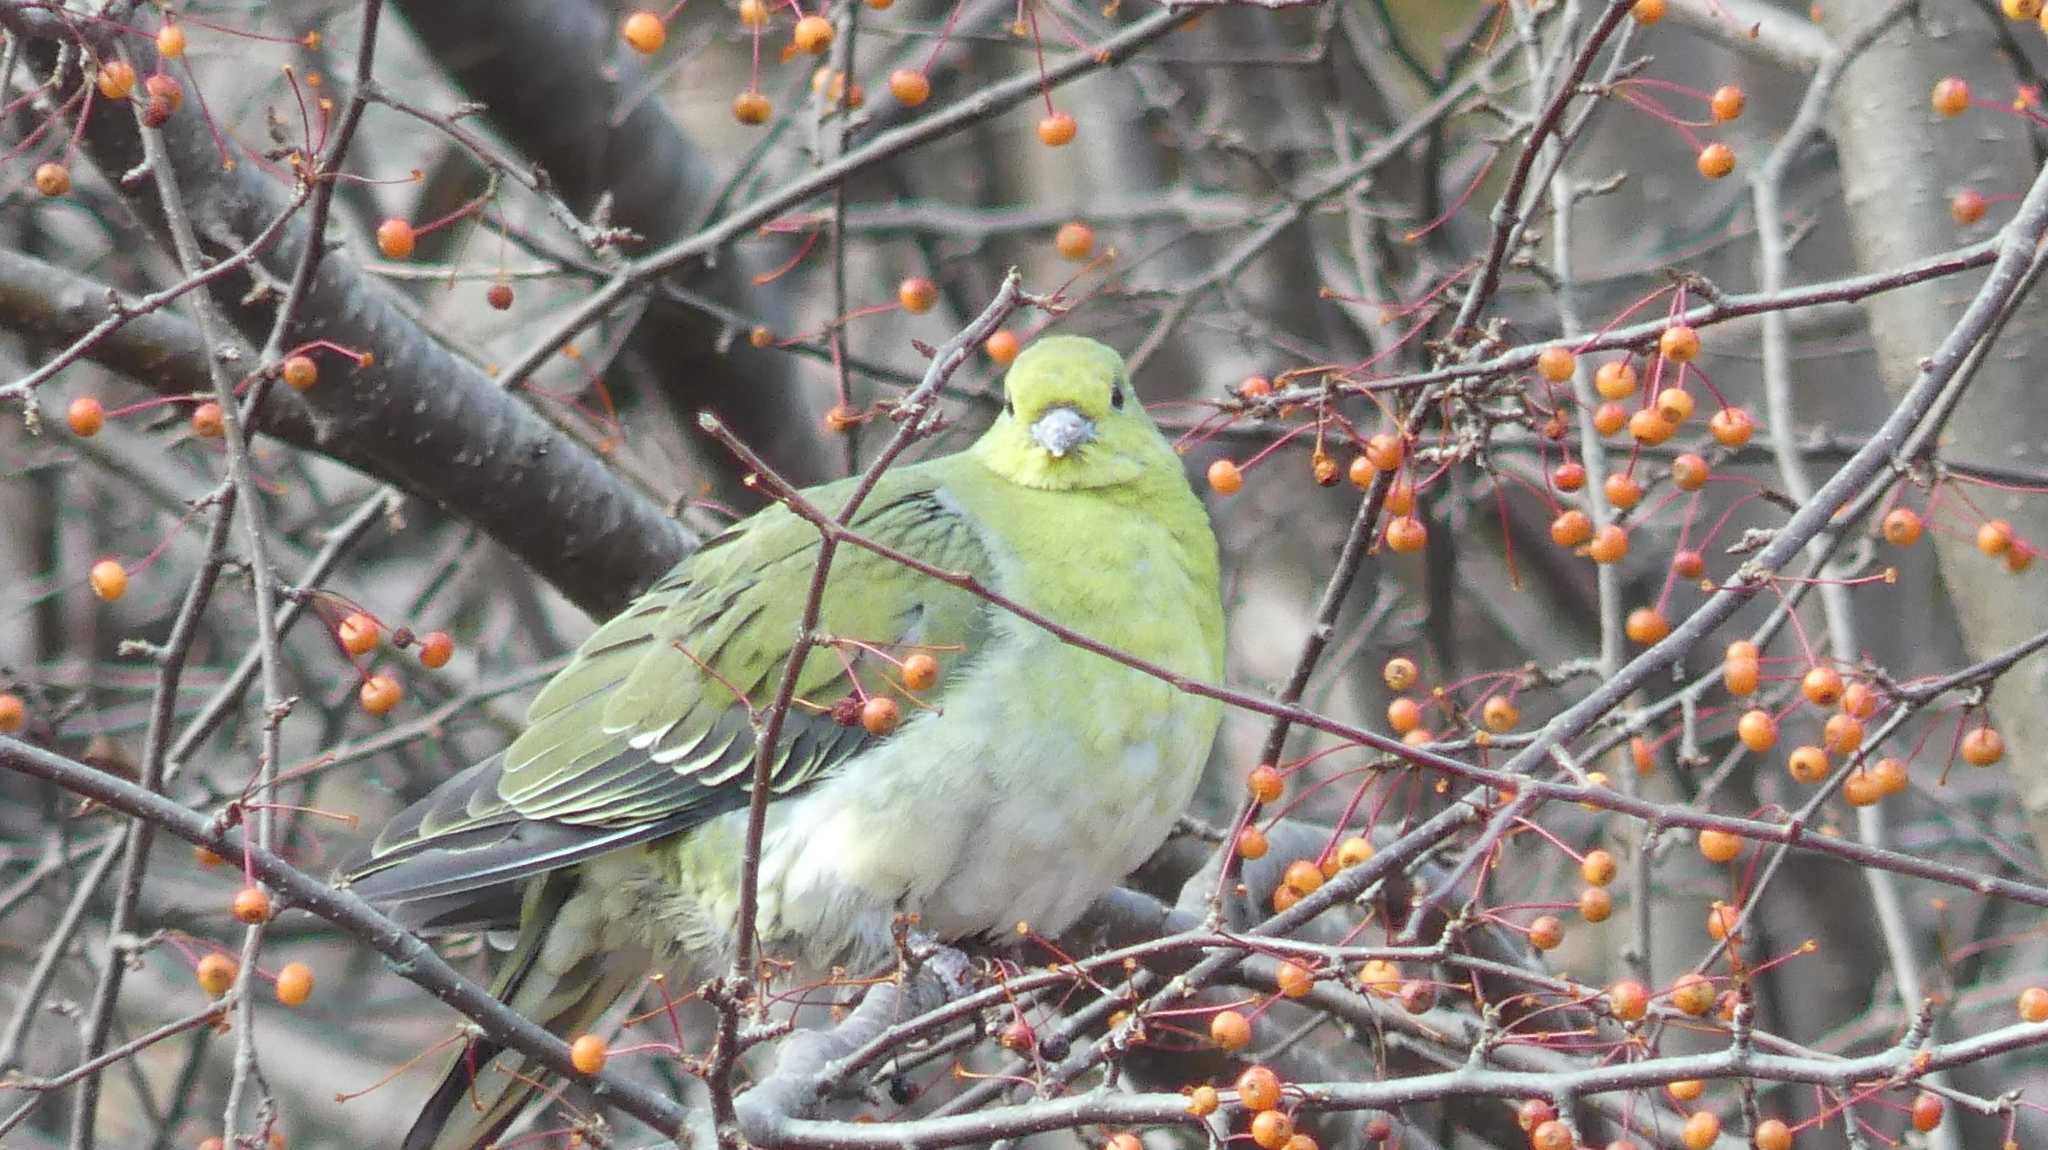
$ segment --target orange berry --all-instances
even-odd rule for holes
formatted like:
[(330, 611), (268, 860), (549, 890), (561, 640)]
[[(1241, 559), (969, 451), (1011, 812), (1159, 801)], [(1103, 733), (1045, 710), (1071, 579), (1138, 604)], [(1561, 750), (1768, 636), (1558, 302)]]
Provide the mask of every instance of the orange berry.
[(203, 868), (208, 869), (224, 865), (226, 860), (221, 856), (205, 846), (193, 846), (193, 853), (195, 864)]
[(1483, 705), (1481, 713), (1482, 721), (1487, 729), (1495, 733), (1503, 733), (1510, 730), (1519, 722), (1520, 716), (1519, 708), (1505, 696), (1496, 695), (1488, 698)]
[(1887, 796), (1903, 792), (1909, 786), (1909, 775), (1904, 763), (1895, 758), (1886, 757), (1869, 768), (1869, 772), (1879, 785), (1881, 794)]
[(931, 92), (931, 82), (924, 72), (909, 68), (898, 68), (891, 73), (888, 82), (889, 91), (899, 104), (913, 108), (920, 106), (929, 99)]
[(743, 26), (753, 29), (764, 28), (769, 23), (771, 16), (766, 0), (739, 0), (737, 7), (737, 14)]
[(1738, 739), (1752, 752), (1762, 753), (1773, 748), (1777, 741), (1777, 724), (1769, 713), (1760, 709), (1753, 709), (1744, 713), (1739, 719), (1737, 725)]
[(1796, 781), (1807, 784), (1819, 783), (1825, 779), (1829, 770), (1829, 763), (1826, 752), (1818, 746), (1802, 745), (1794, 750), (1788, 757), (1787, 770)]
[(235, 918), (243, 923), (251, 925), (268, 921), (272, 913), (271, 899), (259, 886), (250, 885), (239, 889), (232, 902), (232, 911)]
[(72, 185), (68, 169), (61, 163), (52, 161), (43, 163), (37, 167), (33, 175), (33, 181), (39, 193), (46, 197), (54, 197), (63, 195), (69, 191)]
[(1307, 996), (1313, 988), (1314, 978), (1313, 973), (1307, 968), (1293, 961), (1283, 961), (1277, 969), (1275, 980), (1276, 986), (1284, 997), (1293, 998), (1301, 998)]
[(1021, 348), (1021, 342), (1013, 332), (1003, 329), (994, 333), (985, 341), (984, 350), (991, 360), (1000, 366), (1007, 366), (1014, 361)]
[(902, 665), (901, 672), (906, 688), (918, 692), (928, 690), (938, 682), (940, 668), (937, 659), (928, 653), (915, 652), (905, 658)]
[(763, 124), (771, 117), (773, 109), (772, 104), (767, 97), (758, 91), (749, 89), (735, 96), (732, 106), (733, 115), (739, 123), (750, 126)]
[(359, 688), (359, 701), (364, 710), (370, 714), (380, 716), (388, 713), (396, 707), (403, 698), (403, 691), (396, 679), (388, 675), (380, 674), (368, 677)]
[(26, 726), (27, 711), (26, 704), (19, 696), (12, 693), (0, 693), (0, 734), (16, 734)]
[(2029, 21), (2038, 19), (2044, 12), (2044, 0), (2002, 0), (2001, 7), (2007, 18), (2016, 21)]
[(1729, 642), (1724, 651), (1724, 658), (1729, 661), (1744, 660), (1755, 661), (1760, 659), (1761, 655), (1760, 647), (1754, 641), (1746, 639), (1739, 639)]
[(1587, 923), (1601, 923), (1611, 916), (1614, 902), (1608, 891), (1600, 887), (1588, 887), (1581, 891), (1578, 901), (1578, 908), (1581, 916)]
[(1697, 844), (1701, 854), (1711, 862), (1720, 863), (1730, 862), (1739, 857), (1743, 850), (1744, 840), (1735, 834), (1713, 829), (1704, 829), (1699, 834)]
[(884, 696), (871, 696), (862, 705), (860, 711), (860, 721), (863, 728), (871, 735), (878, 737), (886, 736), (894, 731), (901, 721), (901, 709), (894, 699)]
[(1996, 519), (1985, 522), (1977, 529), (1975, 540), (1977, 548), (1985, 555), (1995, 557), (2003, 555), (2012, 547), (2014, 540), (2014, 531), (2009, 523), (2001, 519)]
[(376, 231), (376, 241), (380, 252), (389, 259), (402, 260), (409, 258), (414, 252), (416, 247), (416, 234), (411, 224), (404, 219), (393, 217), (383, 221)]
[(1530, 1143), (1533, 1150), (1573, 1150), (1575, 1140), (1569, 1128), (1561, 1120), (1551, 1119), (1540, 1124), (1530, 1131)]
[(1317, 449), (1311, 456), (1311, 476), (1318, 485), (1325, 487), (1333, 486), (1338, 480), (1338, 467), (1334, 460), (1324, 451)]
[(793, 42), (798, 51), (813, 56), (824, 54), (834, 39), (834, 28), (830, 21), (820, 15), (807, 15), (798, 20), (793, 31)]
[(98, 399), (88, 396), (73, 399), (67, 410), (67, 423), (73, 433), (83, 438), (88, 438), (98, 433), (103, 427), (105, 414), (103, 406)]
[(1697, 1079), (1681, 1079), (1666, 1084), (1666, 1092), (1675, 1102), (1684, 1103), (1695, 1101), (1703, 1095), (1705, 1087), (1704, 1081)]
[(1668, 387), (1659, 391), (1655, 399), (1656, 410), (1668, 423), (1681, 424), (1690, 418), (1696, 409), (1696, 402), (1690, 393), (1675, 387)]
[(1859, 769), (1849, 774), (1842, 784), (1842, 796), (1854, 807), (1867, 807), (1875, 804), (1885, 797), (1882, 784), (1869, 770)]
[(1618, 433), (1628, 424), (1629, 412), (1617, 402), (1609, 401), (1601, 404), (1596, 408), (1593, 417), (1593, 422), (1596, 432), (1603, 436), (1612, 436)]
[(756, 325), (749, 330), (749, 345), (756, 349), (765, 349), (773, 345), (776, 337), (771, 329), (764, 325)]
[(1406, 697), (1394, 699), (1388, 706), (1387, 715), (1389, 726), (1398, 734), (1406, 734), (1419, 728), (1422, 724), (1423, 714), (1421, 704), (1414, 699)]
[(1590, 539), (1593, 534), (1593, 522), (1585, 512), (1574, 508), (1563, 511), (1550, 524), (1550, 533), (1554, 543), (1563, 548), (1575, 548)]
[(1730, 174), (1736, 166), (1736, 160), (1733, 151), (1725, 143), (1715, 142), (1707, 145), (1700, 150), (1696, 158), (1696, 168), (1703, 177), (1710, 179), (1720, 179)]
[(1410, 514), (1415, 504), (1415, 490), (1411, 481), (1402, 478), (1396, 480), (1388, 487), (1383, 506), (1387, 514), (1397, 516)]
[(664, 46), (666, 39), (666, 28), (660, 17), (654, 12), (642, 10), (631, 13), (622, 24), (621, 33), (626, 43), (643, 55), (651, 55), (657, 52)]
[(1670, 565), (1672, 572), (1682, 578), (1689, 579), (1698, 579), (1705, 573), (1705, 558), (1699, 551), (1687, 549), (1674, 552)]
[(1538, 951), (1550, 951), (1562, 943), (1565, 931), (1562, 922), (1554, 916), (1546, 914), (1538, 917), (1529, 924), (1528, 935), (1531, 946)]
[(1708, 934), (1715, 940), (1726, 940), (1740, 920), (1740, 909), (1716, 899), (1710, 906), (1706, 924)]
[(1266, 377), (1253, 375), (1240, 382), (1235, 389), (1235, 394), (1241, 398), (1249, 400), (1263, 398), (1271, 394), (1273, 390), (1272, 382)]
[(1378, 472), (1369, 459), (1362, 454), (1352, 458), (1347, 470), (1347, 477), (1352, 484), (1362, 490), (1367, 489)]
[(1252, 1036), (1252, 1029), (1249, 1020), (1236, 1010), (1223, 1010), (1212, 1018), (1210, 1029), (1211, 1038), (1215, 1045), (1226, 1051), (1235, 1051), (1249, 1046)]
[(1654, 408), (1637, 409), (1630, 417), (1627, 425), (1631, 435), (1638, 443), (1647, 446), (1655, 446), (1668, 440), (1676, 432), (1676, 425), (1667, 420)]
[(1660, 641), (1671, 633), (1671, 624), (1661, 611), (1648, 607), (1641, 607), (1631, 612), (1625, 623), (1625, 632), (1632, 641), (1647, 646)]
[(154, 73), (145, 79), (144, 84), (145, 93), (153, 99), (161, 99), (167, 105), (168, 111), (174, 112), (182, 106), (183, 91), (181, 83), (167, 73)]
[(592, 1034), (584, 1034), (574, 1039), (570, 1047), (570, 1060), (575, 1069), (582, 1074), (595, 1075), (603, 1069), (609, 1054), (608, 1043), (602, 1037)]
[(1603, 489), (1610, 504), (1619, 510), (1627, 510), (1637, 505), (1643, 496), (1642, 484), (1626, 473), (1616, 473), (1607, 477), (1603, 485)]
[(1588, 852), (1581, 861), (1581, 875), (1587, 883), (1595, 887), (1604, 887), (1611, 883), (1617, 872), (1617, 864), (1611, 853), (1603, 849), (1596, 849)]
[(1282, 1083), (1277, 1074), (1265, 1066), (1255, 1065), (1244, 1071), (1237, 1079), (1235, 1085), (1239, 1095), (1239, 1102), (1246, 1110), (1257, 1111), (1277, 1109), (1282, 1100)]
[(189, 421), (192, 432), (200, 438), (221, 438), (225, 433), (225, 418), (224, 411), (220, 404), (213, 402), (204, 402), (194, 408)]
[(1988, 726), (1979, 726), (1967, 732), (1961, 741), (1960, 752), (1963, 759), (1971, 766), (1982, 767), (1994, 764), (2002, 758), (2005, 750), (2002, 737), (1996, 730)]
[(354, 655), (366, 654), (376, 648), (381, 640), (381, 628), (373, 618), (357, 611), (345, 617), (337, 627), (336, 635), (345, 650)]
[(2038, 553), (2034, 548), (2026, 544), (2017, 542), (2004, 554), (2004, 566), (2009, 573), (2018, 574), (2030, 568)]
[(1104, 1150), (1143, 1150), (1143, 1142), (1135, 1135), (1128, 1132), (1120, 1132), (1110, 1137), (1104, 1144)]
[(500, 281), (490, 284), (485, 293), (486, 304), (494, 310), (501, 311), (509, 310), (515, 301), (514, 291), (509, 283)]
[(1574, 374), (1576, 366), (1576, 357), (1569, 349), (1558, 346), (1545, 347), (1540, 353), (1536, 362), (1538, 373), (1543, 379), (1553, 383), (1561, 383), (1571, 379)]
[(1064, 112), (1052, 112), (1040, 119), (1037, 125), (1037, 134), (1043, 144), (1049, 147), (1061, 147), (1071, 142), (1077, 134), (1077, 123), (1073, 116)]
[(307, 355), (294, 355), (286, 359), (280, 369), (281, 378), (293, 391), (304, 392), (316, 385), (319, 376), (317, 362)]
[(1724, 685), (1731, 695), (1746, 697), (1757, 691), (1760, 681), (1760, 664), (1756, 658), (1739, 659), (1731, 657), (1724, 662), (1723, 673)]
[(303, 1004), (309, 999), (314, 987), (315, 980), (312, 970), (305, 963), (293, 962), (287, 964), (279, 971), (275, 985), (274, 994), (281, 1005), (295, 1007)]
[(194, 973), (198, 984), (209, 996), (217, 998), (225, 994), (232, 986), (238, 974), (238, 963), (226, 954), (214, 952), (201, 957)]
[(1673, 1006), (1689, 1017), (1702, 1017), (1713, 1007), (1716, 997), (1711, 980), (1697, 973), (1688, 973), (1678, 977), (1674, 982), (1670, 997)]
[(1841, 676), (1831, 668), (1821, 665), (1814, 665), (1803, 677), (1801, 687), (1804, 697), (1817, 706), (1832, 706), (1842, 698), (1845, 686)]
[(1741, 407), (1730, 406), (1720, 409), (1709, 420), (1709, 431), (1716, 441), (1727, 447), (1741, 447), (1753, 437), (1755, 426), (1753, 418)]
[(1942, 116), (1952, 118), (1962, 115), (1970, 106), (1971, 94), (1968, 84), (1960, 78), (1951, 76), (1937, 81), (1932, 90), (1931, 103), (1934, 110)]
[(118, 560), (104, 559), (95, 563), (89, 571), (88, 582), (93, 593), (102, 600), (111, 602), (122, 597), (128, 587), (128, 574)]
[(1712, 94), (1709, 103), (1711, 118), (1717, 122), (1728, 122), (1739, 118), (1746, 105), (1746, 96), (1742, 88), (1736, 85), (1730, 84), (1717, 88)]
[(437, 669), (448, 664), (454, 651), (454, 643), (451, 636), (445, 631), (432, 631), (421, 638), (418, 655), (421, 664), (431, 669)]
[(1262, 804), (1275, 802), (1283, 795), (1285, 786), (1284, 778), (1276, 767), (1270, 764), (1260, 764), (1248, 773), (1246, 780), (1247, 791), (1254, 800)]
[(1606, 993), (1608, 1008), (1614, 1017), (1622, 1021), (1638, 1021), (1646, 1015), (1650, 999), (1649, 991), (1639, 982), (1632, 980), (1622, 980), (1610, 986)]
[(1241, 469), (1232, 461), (1226, 459), (1213, 462), (1207, 470), (1206, 477), (1211, 489), (1221, 496), (1232, 496), (1243, 488), (1243, 475)]
[(1064, 258), (1074, 261), (1086, 260), (1092, 255), (1095, 244), (1095, 237), (1091, 227), (1080, 221), (1070, 221), (1059, 228), (1055, 236), (1055, 249)]
[(1591, 542), (1588, 546), (1588, 554), (1597, 564), (1610, 565), (1621, 562), (1626, 556), (1628, 551), (1628, 536), (1626, 530), (1616, 524), (1609, 523), (1597, 529)]
[(934, 282), (927, 277), (917, 276), (904, 279), (899, 285), (897, 295), (900, 306), (907, 312), (914, 314), (925, 314), (937, 303), (938, 291)]
[(1199, 1118), (1212, 1114), (1219, 1108), (1220, 1102), (1217, 1091), (1212, 1087), (1205, 1085), (1195, 1087), (1188, 1091), (1186, 1109), (1190, 1115)]
[(1376, 848), (1370, 839), (1360, 836), (1349, 836), (1340, 843), (1336, 857), (1339, 869), (1346, 869), (1360, 865), (1371, 860), (1376, 853)]
[(2038, 986), (2032, 986), (2023, 990), (2017, 998), (2017, 1012), (2023, 1021), (2036, 1024), (2048, 1021), (2048, 990)]
[(1533, 1134), (1536, 1128), (1557, 1118), (1557, 1109), (1549, 1101), (1539, 1098), (1529, 1098), (1519, 1104), (1516, 1109), (1517, 1124), (1526, 1132)]
[(1666, 9), (1666, 0), (1636, 0), (1631, 9), (1631, 15), (1636, 22), (1645, 26), (1653, 25), (1663, 20)]
[(1681, 1138), (1688, 1150), (1710, 1150), (1720, 1135), (1720, 1121), (1712, 1111), (1702, 1110), (1693, 1113), (1682, 1127)]
[(1569, 493), (1579, 491), (1584, 485), (1587, 476), (1583, 465), (1575, 461), (1567, 461), (1554, 468), (1551, 474), (1552, 483), (1560, 491)]
[(131, 96), (136, 82), (136, 74), (132, 66), (125, 61), (114, 59), (105, 61), (99, 67), (96, 83), (102, 97), (109, 100), (125, 100)]
[(1625, 400), (1634, 394), (1639, 386), (1635, 371), (1628, 361), (1624, 359), (1603, 362), (1597, 370), (1595, 376), (1595, 389), (1604, 400), (1617, 401)]
[(1701, 341), (1695, 329), (1687, 325), (1678, 324), (1666, 328), (1660, 336), (1658, 349), (1665, 359), (1678, 363), (1688, 363), (1696, 359), (1701, 349)]
[(1752, 1142), (1757, 1150), (1791, 1150), (1793, 1143), (1793, 1136), (1789, 1127), (1781, 1120), (1772, 1118), (1758, 1122), (1752, 1134)]
[(187, 38), (182, 26), (174, 23), (166, 23), (159, 28), (155, 38), (159, 55), (167, 59), (176, 59), (184, 56), (187, 46)]
[(1854, 753), (1861, 746), (1864, 732), (1863, 724), (1851, 714), (1838, 713), (1828, 718), (1823, 731), (1823, 747), (1830, 754), (1846, 756)]
[(1945, 1105), (1939, 1097), (1930, 1093), (1923, 1092), (1916, 1097), (1910, 1112), (1911, 1122), (1915, 1129), (1923, 1133), (1930, 1132), (1940, 1124), (1944, 1115)]
[(1237, 835), (1236, 852), (1241, 858), (1248, 860), (1256, 860), (1264, 857), (1269, 852), (1269, 843), (1266, 835), (1256, 827), (1247, 827)]
[(1294, 1136), (1293, 1122), (1287, 1114), (1275, 1109), (1269, 1109), (1257, 1113), (1251, 1123), (1250, 1132), (1253, 1142), (1264, 1150), (1287, 1150), (1288, 1143)]
[(1319, 1150), (1319, 1144), (1309, 1135), (1297, 1132), (1291, 1136), (1283, 1146), (1283, 1150)]
[(1905, 547), (1913, 545), (1923, 536), (1923, 521), (1920, 515), (1908, 508), (1898, 506), (1886, 514), (1881, 524), (1882, 534), (1888, 542), (1896, 546)]
[(1396, 993), (1404, 977), (1397, 963), (1381, 959), (1372, 959), (1363, 963), (1358, 972), (1358, 978), (1361, 988), (1367, 993), (1382, 997), (1389, 997)]
[(1395, 656), (1387, 660), (1383, 667), (1382, 678), (1389, 689), (1397, 691), (1407, 691), (1419, 680), (1419, 669), (1412, 659), (1402, 656)]
[(1691, 492), (1701, 489), (1710, 478), (1711, 470), (1705, 459), (1696, 453), (1686, 452), (1675, 457), (1671, 465), (1671, 473), (1674, 484), (1679, 490)]
[(1398, 554), (1410, 554), (1420, 552), (1427, 544), (1427, 529), (1421, 521), (1409, 515), (1401, 515), (1389, 520), (1385, 531), (1388, 548)]
[(1982, 194), (1972, 189), (1958, 190), (1951, 198), (1950, 209), (1952, 217), (1958, 225), (1965, 226), (1972, 225), (1982, 220), (1987, 210), (1987, 202)]
[(1406, 445), (1401, 436), (1387, 433), (1377, 433), (1367, 439), (1364, 449), (1364, 456), (1374, 468), (1380, 471), (1394, 471), (1400, 467), (1406, 456)]

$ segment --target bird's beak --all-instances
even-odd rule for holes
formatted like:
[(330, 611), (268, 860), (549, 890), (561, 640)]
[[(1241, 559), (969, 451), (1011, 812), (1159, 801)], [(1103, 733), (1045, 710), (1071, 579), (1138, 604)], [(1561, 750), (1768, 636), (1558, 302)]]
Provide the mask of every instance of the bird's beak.
[(1094, 438), (1095, 428), (1093, 423), (1073, 408), (1066, 406), (1055, 406), (1046, 410), (1031, 426), (1030, 433), (1033, 440), (1055, 458), (1060, 458)]

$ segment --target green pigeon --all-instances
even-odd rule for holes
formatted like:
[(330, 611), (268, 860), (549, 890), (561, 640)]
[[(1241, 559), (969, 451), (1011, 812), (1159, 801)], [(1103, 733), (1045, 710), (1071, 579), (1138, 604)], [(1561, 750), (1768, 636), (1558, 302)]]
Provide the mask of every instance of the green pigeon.
[[(1059, 639), (957, 587), (848, 544), (837, 549), (818, 624), (833, 641), (808, 653), (777, 749), (759, 876), (760, 953), (811, 972), (882, 970), (894, 959), (893, 926), (903, 914), (941, 941), (1062, 930), (1162, 843), (1196, 788), (1219, 720), (1220, 706)], [(351, 886), (423, 933), (519, 928), (493, 991), (513, 1008), (566, 1038), (582, 1032), (654, 971), (694, 983), (730, 962), (758, 712), (769, 704), (789, 656), (821, 541), (813, 526), (778, 504), (739, 522), (701, 547), (591, 637), (529, 707), (526, 730), (502, 752), (460, 773), (395, 818), (349, 875)], [(859, 510), (852, 529), (948, 572), (959, 572), (1093, 639), (1195, 680), (1221, 677), (1224, 639), (1215, 536), (1177, 455), (1134, 396), (1120, 355), (1090, 338), (1045, 337), (1022, 352), (1007, 375), (1003, 412), (968, 450), (886, 472)], [(474, 1150), (501, 1133), (536, 1092), (535, 1071), (479, 1039), (456, 1063), (403, 1144), (409, 1150)], [(852, 487), (847, 480), (805, 492), (814, 505), (836, 513)]]

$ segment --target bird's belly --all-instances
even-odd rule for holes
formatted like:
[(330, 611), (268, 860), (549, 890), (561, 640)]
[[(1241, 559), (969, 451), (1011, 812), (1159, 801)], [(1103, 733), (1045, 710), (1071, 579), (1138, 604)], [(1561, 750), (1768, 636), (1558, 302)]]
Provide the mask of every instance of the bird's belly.
[[(1033, 671), (974, 675), (972, 685), (949, 694), (945, 712), (911, 724), (849, 765), (844, 772), (771, 807), (761, 866), (761, 927), (766, 949), (811, 966), (871, 966), (888, 960), (895, 916), (915, 913), (921, 929), (945, 940), (1010, 931), (1022, 923), (1050, 935), (1070, 925), (1098, 895), (1148, 857), (1182, 813), (1199, 778), (1216, 717), (1214, 705), (1050, 639), (1033, 637), (1031, 658), (1004, 662)], [(736, 844), (745, 816), (736, 813), (694, 835), (689, 850), (712, 849), (713, 839)], [(711, 922), (732, 922), (722, 905), (737, 899), (722, 889), (706, 900)]]

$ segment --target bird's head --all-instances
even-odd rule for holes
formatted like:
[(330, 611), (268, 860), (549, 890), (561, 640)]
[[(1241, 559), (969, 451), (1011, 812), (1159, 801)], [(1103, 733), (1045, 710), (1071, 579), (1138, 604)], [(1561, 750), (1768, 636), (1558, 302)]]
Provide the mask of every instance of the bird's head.
[(1054, 335), (1034, 342), (1019, 355), (1005, 378), (1005, 409), (974, 449), (985, 464), (1005, 478), (1026, 486), (1051, 489), (1095, 488), (1134, 481), (1150, 468), (1175, 457), (1133, 393), (1120, 355), (1092, 338)]

